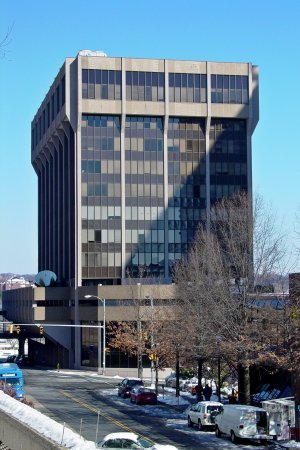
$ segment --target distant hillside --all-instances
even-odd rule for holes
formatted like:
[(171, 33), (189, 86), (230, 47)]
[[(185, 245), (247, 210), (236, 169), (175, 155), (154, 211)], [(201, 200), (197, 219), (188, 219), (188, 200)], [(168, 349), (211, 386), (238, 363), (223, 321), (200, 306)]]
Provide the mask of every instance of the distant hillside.
[(26, 274), (8, 273), (1, 273), (0, 276), (0, 283), (7, 281), (7, 280), (13, 276), (20, 277), (25, 277), (23, 278), (27, 281), (33, 281), (35, 277), (36, 274)]

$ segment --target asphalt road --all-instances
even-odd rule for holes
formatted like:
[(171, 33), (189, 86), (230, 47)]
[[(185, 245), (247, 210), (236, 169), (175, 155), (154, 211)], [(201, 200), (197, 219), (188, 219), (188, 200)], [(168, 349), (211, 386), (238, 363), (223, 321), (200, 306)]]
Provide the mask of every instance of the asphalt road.
[[(161, 406), (161, 413), (154, 416), (144, 413), (142, 407), (131, 405), (129, 401), (119, 401), (115, 395), (111, 395), (112, 389), (116, 387), (118, 381), (82, 374), (78, 374), (44, 370), (24, 369), (25, 391), (26, 397), (32, 400), (35, 408), (54, 420), (67, 426), (91, 441), (100, 440), (107, 434), (112, 432), (127, 431), (135, 432), (161, 444), (170, 444), (175, 446), (180, 450), (196, 450), (203, 449), (208, 450), (237, 448), (226, 439), (218, 439), (211, 433), (195, 432), (187, 428), (186, 420), (176, 421), (176, 414), (167, 406)], [(261, 445), (239, 445), (239, 450), (262, 449)]]

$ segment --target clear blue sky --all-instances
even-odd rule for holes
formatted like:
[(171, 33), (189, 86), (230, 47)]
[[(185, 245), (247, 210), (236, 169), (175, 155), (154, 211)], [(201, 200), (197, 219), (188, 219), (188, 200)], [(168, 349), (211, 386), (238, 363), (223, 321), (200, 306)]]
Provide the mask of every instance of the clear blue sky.
[(260, 76), (260, 120), (253, 137), (253, 184), (267, 202), (271, 203), (279, 218), (283, 218), (285, 228), (290, 234), (289, 242), (295, 245), (296, 241), (293, 231), (296, 225), (295, 216), (300, 204), (300, 88), (300, 0), (273, 1), (255, 0), (248, 2), (237, 0), (216, 0), (209, 2), (202, 0), (179, 1), (175, 0), (116, 0), (112, 1), (92, 0), (54, 0), (48, 1), (26, 0), (1, 0), (0, 11), (0, 40), (12, 24), (11, 41), (7, 48), (7, 59), (0, 60), (0, 165), (1, 169), (0, 182), (1, 205), (0, 228), (0, 272), (33, 273), (37, 272), (37, 177), (31, 165), (30, 154), (30, 125), (33, 117), (58, 71), (67, 56), (75, 56), (80, 49), (103, 50), (110, 56), (117, 56), (243, 62), (251, 62), (259, 66)]

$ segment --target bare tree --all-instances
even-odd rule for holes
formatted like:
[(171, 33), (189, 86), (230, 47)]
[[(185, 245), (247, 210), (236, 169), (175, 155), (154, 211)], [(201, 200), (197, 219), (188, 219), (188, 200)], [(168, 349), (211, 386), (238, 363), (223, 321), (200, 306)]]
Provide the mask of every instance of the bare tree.
[(13, 28), (13, 24), (11, 27), (9, 27), (6, 33), (0, 42), (0, 59), (4, 59), (7, 57), (8, 47), (11, 42), (11, 33)]
[(208, 232), (204, 226), (200, 227), (195, 240), (186, 259), (180, 262), (175, 268), (174, 276), (178, 289), (178, 296), (186, 315), (189, 310), (194, 319), (191, 328), (194, 338), (194, 344), (199, 354), (205, 358), (218, 352), (236, 364), (240, 374), (239, 385), (240, 401), (250, 403), (250, 365), (263, 359), (278, 361), (281, 346), (274, 345), (274, 327), (279, 330), (279, 320), (275, 321), (273, 310), (258, 307), (255, 285), (263, 285), (267, 274), (276, 269), (283, 257), (283, 235), (277, 232), (275, 219), (271, 212), (265, 209), (261, 199), (255, 200), (253, 208), (249, 197), (244, 193), (240, 193), (229, 199), (223, 199), (214, 205), (211, 211), (211, 228)]

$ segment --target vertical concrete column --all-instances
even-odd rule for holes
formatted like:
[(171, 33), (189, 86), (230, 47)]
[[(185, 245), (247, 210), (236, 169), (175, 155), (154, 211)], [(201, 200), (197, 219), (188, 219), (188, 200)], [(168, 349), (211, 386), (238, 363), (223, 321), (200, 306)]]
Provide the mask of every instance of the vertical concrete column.
[[(59, 253), (60, 255), (59, 241), (59, 237), (58, 235), (59, 231), (58, 222), (59, 220), (58, 213), (59, 191), (58, 193), (59, 185), (59, 178), (54, 166), (53, 174), (53, 224), (54, 224), (52, 232), (52, 236), (53, 242), (52, 242), (54, 257), (53, 271), (59, 276), (60, 271), (59, 266), (60, 262)], [(56, 148), (52, 142), (49, 142), (48, 144), (50, 152), (52, 156), (55, 167), (58, 157)]]
[(164, 245), (165, 273), (165, 278), (167, 278), (171, 275), (169, 273), (168, 242), (169, 244), (168, 235), (168, 134), (169, 112), (169, 86), (168, 79), (169, 75), (168, 68), (168, 60), (164, 60), (165, 80), (165, 104), (164, 127), (163, 152), (164, 175), (164, 221), (165, 241)]
[[(82, 107), (82, 71), (81, 56), (78, 56), (77, 77), (77, 87), (76, 92), (78, 101), (77, 120), (76, 126), (74, 129), (76, 130), (74, 138), (75, 158), (75, 238), (76, 245), (75, 256), (75, 270), (74, 303), (74, 321), (75, 325), (80, 324), (79, 317), (79, 307), (78, 288), (82, 283), (82, 272), (81, 249), (82, 245), (81, 240), (81, 129)], [(80, 327), (74, 327), (74, 367), (78, 369), (81, 365), (81, 334)]]
[(64, 130), (60, 129), (56, 131), (64, 154), (64, 180), (63, 184), (64, 190), (64, 240), (63, 242), (65, 258), (65, 269), (64, 273), (66, 279), (70, 280), (71, 276), (71, 272), (70, 268), (72, 263), (71, 258), (70, 252), (71, 246), (71, 232), (71, 223), (70, 216), (71, 200), (70, 191), (71, 193), (70, 181), (71, 177), (70, 172), (71, 168), (70, 155), (70, 142), (69, 137)]
[(126, 266), (126, 214), (125, 201), (126, 197), (125, 182), (125, 136), (126, 114), (126, 62), (125, 58), (121, 58), (122, 80), (122, 89), (121, 112), (121, 140), (120, 144), (121, 148), (121, 253), (122, 275), (122, 280), (125, 279), (126, 273), (125, 274)]
[(210, 211), (211, 204), (210, 193), (210, 142), (209, 138), (211, 121), (211, 72), (210, 63), (208, 62), (206, 63), (207, 83), (207, 114), (205, 126), (205, 137), (206, 159), (206, 223), (207, 231), (211, 230), (210, 229), (210, 216), (211, 218)]
[(42, 254), (43, 250), (42, 245), (42, 191), (41, 193), (42, 187), (42, 170), (43, 166), (42, 161), (40, 157), (37, 157), (34, 163), (34, 167), (38, 177), (38, 271), (42, 270), (41, 269)]
[(49, 150), (50, 172), (49, 187), (50, 193), (49, 191), (50, 203), (50, 215), (49, 220), (50, 227), (49, 242), (49, 269), (53, 271), (57, 274), (57, 269), (55, 264), (57, 251), (55, 244), (56, 244), (55, 233), (56, 214), (55, 213), (55, 185), (56, 181), (55, 172), (55, 156), (56, 152), (54, 147), (52, 143), (47, 144)]
[(42, 271), (49, 268), (49, 252), (50, 238), (49, 240), (50, 228), (49, 220), (50, 218), (50, 188), (49, 184), (50, 176), (50, 157), (48, 148), (46, 146), (42, 148), (43, 168), (43, 174), (44, 178), (43, 183), (43, 194), (44, 210), (43, 219), (44, 217), (43, 224), (43, 232), (44, 236), (43, 240), (44, 256), (42, 263), (43, 265)]
[(65, 164), (63, 148), (60, 141), (57, 136), (52, 135), (52, 142), (55, 149), (58, 160), (58, 164), (57, 165), (58, 169), (58, 173), (56, 174), (57, 180), (56, 180), (58, 192), (58, 215), (59, 215), (57, 239), (57, 251), (59, 251), (59, 260), (61, 263), (59, 264), (57, 276), (61, 279), (65, 273), (65, 266), (64, 241), (65, 237), (64, 232), (64, 223), (65, 219), (63, 213), (61, 216), (60, 211), (64, 209), (65, 206), (64, 201), (64, 185), (63, 181), (64, 167)]
[(253, 124), (253, 90), (252, 69), (252, 65), (248, 63), (248, 81), (249, 103), (249, 109), (247, 123), (247, 130), (246, 128), (247, 137), (247, 187), (249, 195), (252, 197), (252, 145), (251, 140)]

